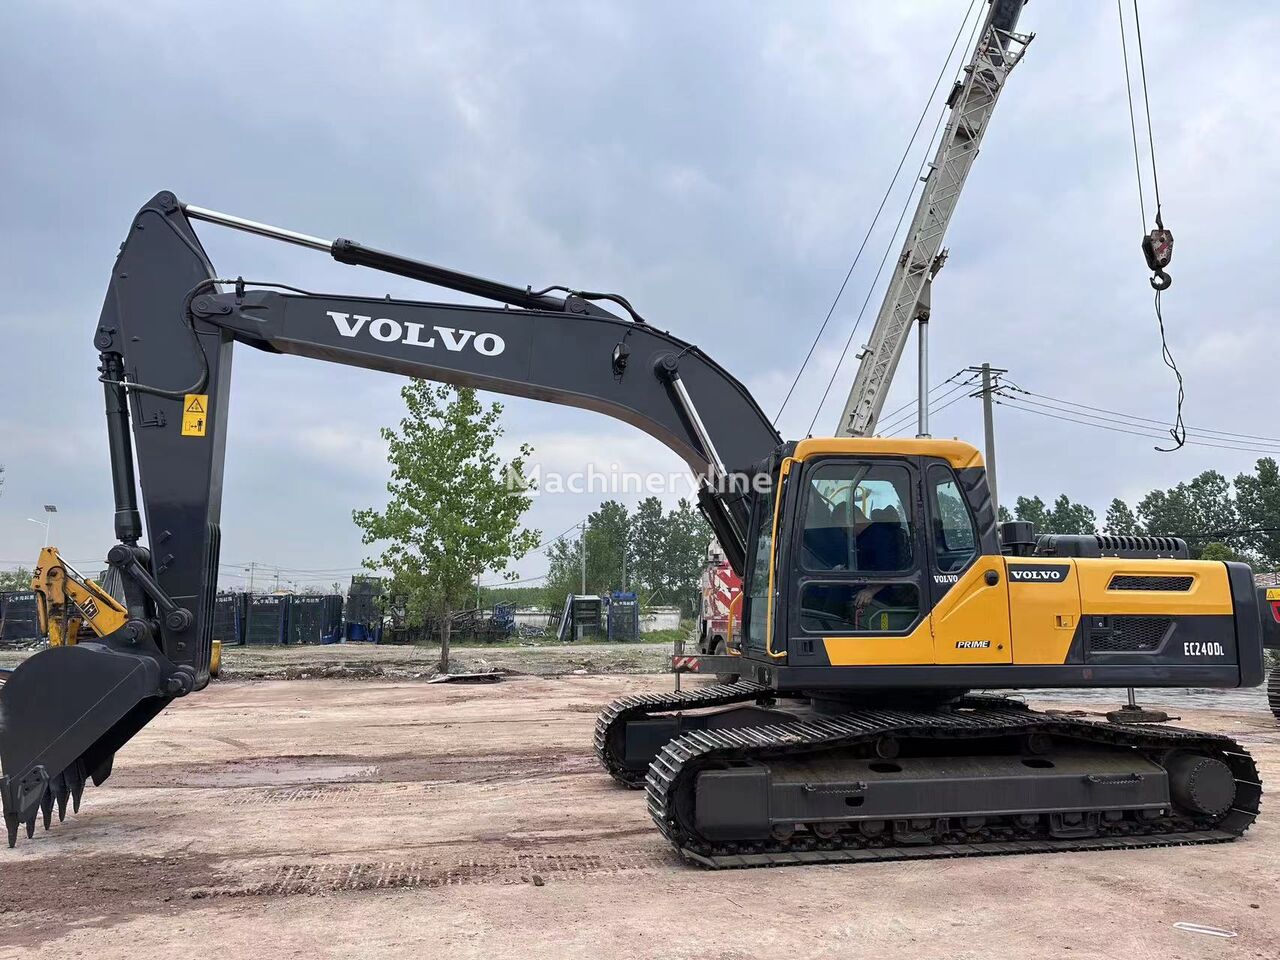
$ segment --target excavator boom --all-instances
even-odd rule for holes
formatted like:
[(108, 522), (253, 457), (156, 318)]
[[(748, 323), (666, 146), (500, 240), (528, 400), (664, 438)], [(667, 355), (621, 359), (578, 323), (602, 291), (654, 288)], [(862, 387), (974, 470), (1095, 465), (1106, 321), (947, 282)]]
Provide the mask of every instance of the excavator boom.
[[(0, 792), (11, 844), (22, 824), (32, 832), (37, 811), (64, 787), (77, 798), (87, 776), (105, 780), (114, 752), (172, 700), (208, 684), (213, 647), (212, 622), (220, 548), (220, 506), (233, 346), (238, 342), (273, 353), (286, 353), (595, 410), (640, 428), (675, 451), (701, 477), (699, 503), (739, 571), (744, 564), (750, 486), (742, 480), (781, 443), (777, 433), (744, 387), (697, 348), (643, 321), (626, 300), (615, 295), (567, 291), (563, 297), (488, 280), (342, 240), (331, 242), (181, 203), (164, 191), (140, 208), (116, 261), (94, 339), (105, 395), (118, 540), (107, 559), (125, 586), (119, 626), (90, 642), (50, 649), (28, 659), (0, 690)], [(281, 286), (218, 280), (191, 224), (194, 218), (327, 252), (337, 260), (495, 300), (505, 306), (478, 306), (311, 294)], [(631, 316), (623, 320), (596, 304), (612, 300)]]

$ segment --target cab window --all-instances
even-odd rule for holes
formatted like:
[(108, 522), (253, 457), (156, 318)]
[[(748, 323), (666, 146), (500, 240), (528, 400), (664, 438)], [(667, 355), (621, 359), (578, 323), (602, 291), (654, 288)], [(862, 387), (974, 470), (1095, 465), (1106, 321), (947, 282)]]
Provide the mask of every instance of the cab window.
[(881, 463), (832, 462), (818, 466), (811, 474), (806, 494), (803, 536), (802, 564), (806, 570), (818, 572), (885, 573), (905, 571), (913, 567), (913, 539), (909, 472), (901, 464)]
[(751, 646), (762, 647), (766, 646), (769, 593), (769, 579), (773, 540), (773, 522), (775, 491), (776, 484), (770, 486), (769, 492), (760, 498), (757, 504), (757, 516), (758, 532), (748, 595), (748, 638)]
[(932, 537), (937, 567), (941, 572), (958, 572), (967, 567), (977, 554), (977, 535), (975, 526), (954, 474), (949, 468), (935, 464), (929, 468), (928, 476), (932, 513)]
[(881, 634), (905, 631), (913, 626), (919, 615), (919, 590), (915, 583), (903, 582), (891, 583), (855, 580), (851, 581), (806, 583), (801, 594), (801, 628), (807, 632), (828, 634), (851, 632)]

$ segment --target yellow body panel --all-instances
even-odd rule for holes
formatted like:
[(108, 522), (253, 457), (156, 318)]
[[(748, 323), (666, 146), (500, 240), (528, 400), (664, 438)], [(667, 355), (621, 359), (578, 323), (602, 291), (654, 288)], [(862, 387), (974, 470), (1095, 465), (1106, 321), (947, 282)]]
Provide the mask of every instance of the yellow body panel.
[[(1233, 615), (1234, 611), (1226, 569), (1221, 563), (1206, 561), (983, 556), (978, 559), (911, 633), (905, 636), (860, 635), (822, 638), (828, 658), (833, 666), (1008, 663), (1029, 664), (1065, 664), (1082, 617), (1090, 615)], [(1108, 589), (1114, 575), (1191, 576), (1194, 582), (1188, 591)], [(1069, 569), (1069, 574), (1061, 580), (1018, 581), (1008, 574), (1020, 567)], [(985, 583), (988, 570), (1000, 575), (995, 585)]]
[[(1014, 651), (1010, 633), (1009, 610), (1009, 589), (1005, 568), (1005, 558), (1001, 556), (981, 556), (948, 591), (934, 609), (931, 616), (934, 637), (933, 664), (952, 664), (1011, 663)], [(995, 584), (988, 584), (985, 579), (990, 571), (998, 576)]]
[[(1192, 614), (1231, 615), (1234, 610), (1226, 568), (1220, 562), (1161, 559), (1131, 560), (1100, 558), (1073, 561), (1078, 577), (1083, 614), (1145, 614), (1188, 615)], [(1190, 591), (1108, 590), (1111, 579), (1118, 574), (1157, 576), (1192, 576), (1193, 582)]]
[(876, 438), (864, 437), (830, 438), (819, 437), (802, 440), (797, 443), (793, 457), (797, 460), (826, 455), (844, 455), (933, 456), (944, 460), (957, 469), (984, 467), (984, 461), (981, 453), (970, 444), (957, 440), (919, 439), (911, 438)]
[(1080, 580), (1073, 559), (1030, 558), (1007, 558), (1006, 570), (1024, 566), (1037, 567), (1062, 566), (1070, 568), (1070, 574), (1061, 582), (1044, 581), (1022, 582), (1010, 578), (1008, 593), (1010, 630), (1013, 641), (1013, 662), (1019, 664), (1060, 664), (1065, 662), (1081, 617)]
[(909, 665), (930, 664), (934, 662), (933, 637), (930, 618), (924, 616), (910, 634), (904, 636), (860, 635), (822, 638), (829, 662), (834, 666), (886, 665)]

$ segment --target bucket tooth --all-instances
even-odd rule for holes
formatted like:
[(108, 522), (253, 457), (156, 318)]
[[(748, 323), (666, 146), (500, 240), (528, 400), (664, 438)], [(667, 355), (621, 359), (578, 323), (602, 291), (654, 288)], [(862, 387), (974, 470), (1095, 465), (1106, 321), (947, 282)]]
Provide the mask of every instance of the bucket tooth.
[(78, 813), (86, 781), (86, 777), (82, 761), (76, 760), (67, 770), (64, 775), (68, 778), (72, 802), (73, 812)]
[(143, 653), (125, 649), (110, 636), (100, 641), (48, 648), (25, 660), (0, 687), (0, 799), (10, 836), (16, 836), (18, 826), (25, 826), (31, 835), (38, 816), (50, 827), (55, 806), (61, 819), (66, 816), (67, 800), (77, 813), (87, 780), (100, 784), (110, 776), (114, 754), (165, 707), (184, 686), (184, 675), (165, 677), (169, 666), (157, 652)]
[(36, 818), (34, 810), (25, 823), (25, 829), (27, 838), (30, 839), (34, 837)]
[(59, 822), (63, 822), (65, 818), (69, 796), (69, 789), (65, 771), (52, 779), (50, 787), (57, 809)]
[(40, 804), (40, 811), (42, 815), (43, 825), (45, 831), (50, 830), (53, 805), (53, 795), (50, 787), (46, 786), (45, 790), (41, 797)]
[(95, 786), (100, 786), (109, 778), (112, 771), (114, 756), (113, 752), (93, 770), (91, 778)]
[(10, 849), (15, 847), (18, 834), (19, 824), (19, 819), (16, 813), (6, 813), (4, 817), (6, 822), (8, 845)]

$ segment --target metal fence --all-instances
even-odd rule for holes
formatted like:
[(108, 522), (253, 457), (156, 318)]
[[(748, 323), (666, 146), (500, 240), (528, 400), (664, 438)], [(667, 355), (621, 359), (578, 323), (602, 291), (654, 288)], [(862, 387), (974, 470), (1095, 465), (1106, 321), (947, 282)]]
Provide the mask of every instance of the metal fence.
[(39, 628), (35, 593), (31, 591), (15, 591), (13, 592), (0, 592), (0, 642), (20, 642), (38, 639), (41, 635)]

